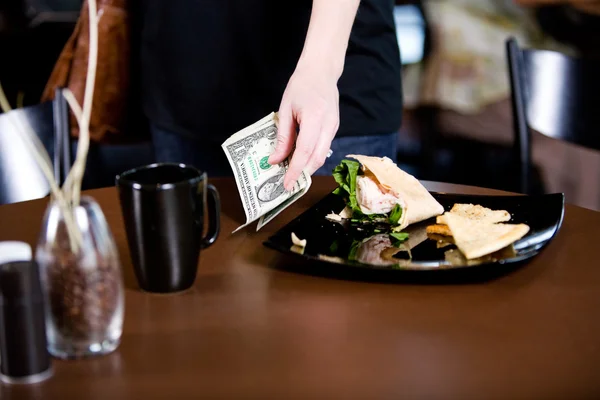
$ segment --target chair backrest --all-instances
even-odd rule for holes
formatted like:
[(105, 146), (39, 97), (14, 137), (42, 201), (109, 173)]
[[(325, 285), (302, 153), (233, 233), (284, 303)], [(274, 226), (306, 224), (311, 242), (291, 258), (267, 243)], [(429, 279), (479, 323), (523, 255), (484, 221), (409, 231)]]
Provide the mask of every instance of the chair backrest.
[(27, 10), (28, 24), (30, 28), (38, 26), (45, 23), (75, 23), (80, 13), (83, 2), (82, 0), (21, 0), (23, 3), (23, 9)]
[(62, 183), (71, 164), (68, 133), (68, 109), (63, 96), (57, 94), (54, 101), (14, 110), (0, 115), (0, 204), (5, 204), (45, 197), (50, 193), (50, 186), (26, 144), (19, 136), (23, 134), (15, 129), (15, 124), (9, 119), (15, 119), (28, 122), (43, 144), (53, 162), (54, 176), (58, 182)]
[(522, 166), (521, 177), (523, 190), (528, 188), (528, 178), (531, 159), (530, 136), (530, 128), (547, 136), (593, 149), (600, 150), (600, 60), (574, 58), (558, 52), (541, 50), (521, 49), (514, 38), (507, 40), (507, 54), (510, 77), (514, 122), (515, 146)]

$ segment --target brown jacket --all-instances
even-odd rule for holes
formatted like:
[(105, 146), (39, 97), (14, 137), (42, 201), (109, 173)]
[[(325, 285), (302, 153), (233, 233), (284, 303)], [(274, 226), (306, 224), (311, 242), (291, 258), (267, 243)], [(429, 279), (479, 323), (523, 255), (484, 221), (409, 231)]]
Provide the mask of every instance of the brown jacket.
[[(98, 34), (98, 59), (90, 127), (91, 141), (104, 143), (121, 141), (126, 122), (130, 84), (130, 26), (126, 0), (97, 0), (99, 21)], [(52, 100), (56, 88), (68, 87), (82, 106), (85, 88), (89, 49), (89, 19), (88, 4), (87, 0), (83, 4), (80, 16), (72, 35), (64, 47), (54, 68), (42, 96), (42, 101)], [(70, 118), (71, 134), (74, 138), (79, 136), (79, 130), (72, 112)]]

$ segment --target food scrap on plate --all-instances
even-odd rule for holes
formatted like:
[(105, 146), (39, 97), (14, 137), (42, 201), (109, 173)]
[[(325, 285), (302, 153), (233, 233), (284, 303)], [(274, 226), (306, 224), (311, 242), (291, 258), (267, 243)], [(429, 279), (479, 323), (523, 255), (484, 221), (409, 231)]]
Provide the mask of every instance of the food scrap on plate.
[(291, 250), (297, 253), (302, 254), (304, 253), (304, 250), (307, 244), (307, 240), (305, 239), (299, 239), (297, 235), (293, 232), (291, 233), (291, 237), (292, 243)]
[(351, 219), (352, 215), (352, 213), (348, 207), (347, 206), (338, 214), (334, 213), (333, 211), (325, 217), (325, 218), (334, 222), (342, 222), (345, 220)]

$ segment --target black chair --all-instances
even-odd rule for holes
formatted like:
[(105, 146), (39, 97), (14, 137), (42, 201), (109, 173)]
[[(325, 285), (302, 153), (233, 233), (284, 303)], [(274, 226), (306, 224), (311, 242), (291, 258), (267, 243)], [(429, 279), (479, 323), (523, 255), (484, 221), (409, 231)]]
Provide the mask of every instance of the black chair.
[(27, 146), (18, 136), (22, 134), (10, 119), (16, 119), (28, 123), (37, 135), (53, 162), (53, 171), (55, 180), (61, 184), (64, 180), (71, 164), (71, 153), (69, 149), (68, 124), (68, 114), (67, 103), (59, 90), (54, 101), (18, 109), (0, 115), (0, 204), (4, 204), (46, 197), (50, 191), (49, 184)]
[[(0, 205), (46, 197), (50, 192), (50, 188), (36, 161), (27, 147), (17, 136), (20, 132), (16, 131), (9, 118), (19, 118), (27, 120), (43, 144), (53, 163), (54, 178), (62, 185), (75, 159), (77, 141), (70, 138), (69, 131), (69, 109), (61, 90), (57, 90), (54, 100), (33, 106), (16, 109), (5, 114), (0, 114)], [(149, 140), (140, 140), (131, 143), (123, 144), (90, 144), (82, 186), (82, 190), (113, 186), (116, 175), (127, 169), (154, 162), (153, 148)]]
[(518, 161), (520, 190), (524, 193), (531, 193), (531, 129), (546, 136), (600, 151), (600, 60), (590, 59), (576, 59), (557, 52), (528, 49), (521, 49), (514, 38), (509, 38), (506, 44), (513, 113), (515, 157)]
[(43, 24), (52, 23), (76, 23), (79, 16), (83, 0), (22, 0), (28, 20), (28, 24), (30, 28), (36, 27)]

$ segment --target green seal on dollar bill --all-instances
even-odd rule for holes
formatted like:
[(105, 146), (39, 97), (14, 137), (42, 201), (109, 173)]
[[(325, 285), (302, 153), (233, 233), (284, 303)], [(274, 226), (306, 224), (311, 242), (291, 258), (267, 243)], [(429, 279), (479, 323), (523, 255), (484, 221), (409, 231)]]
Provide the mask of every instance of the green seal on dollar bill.
[(264, 156), (260, 161), (259, 165), (261, 169), (266, 170), (267, 170), (272, 167), (272, 165), (268, 163), (269, 156)]

